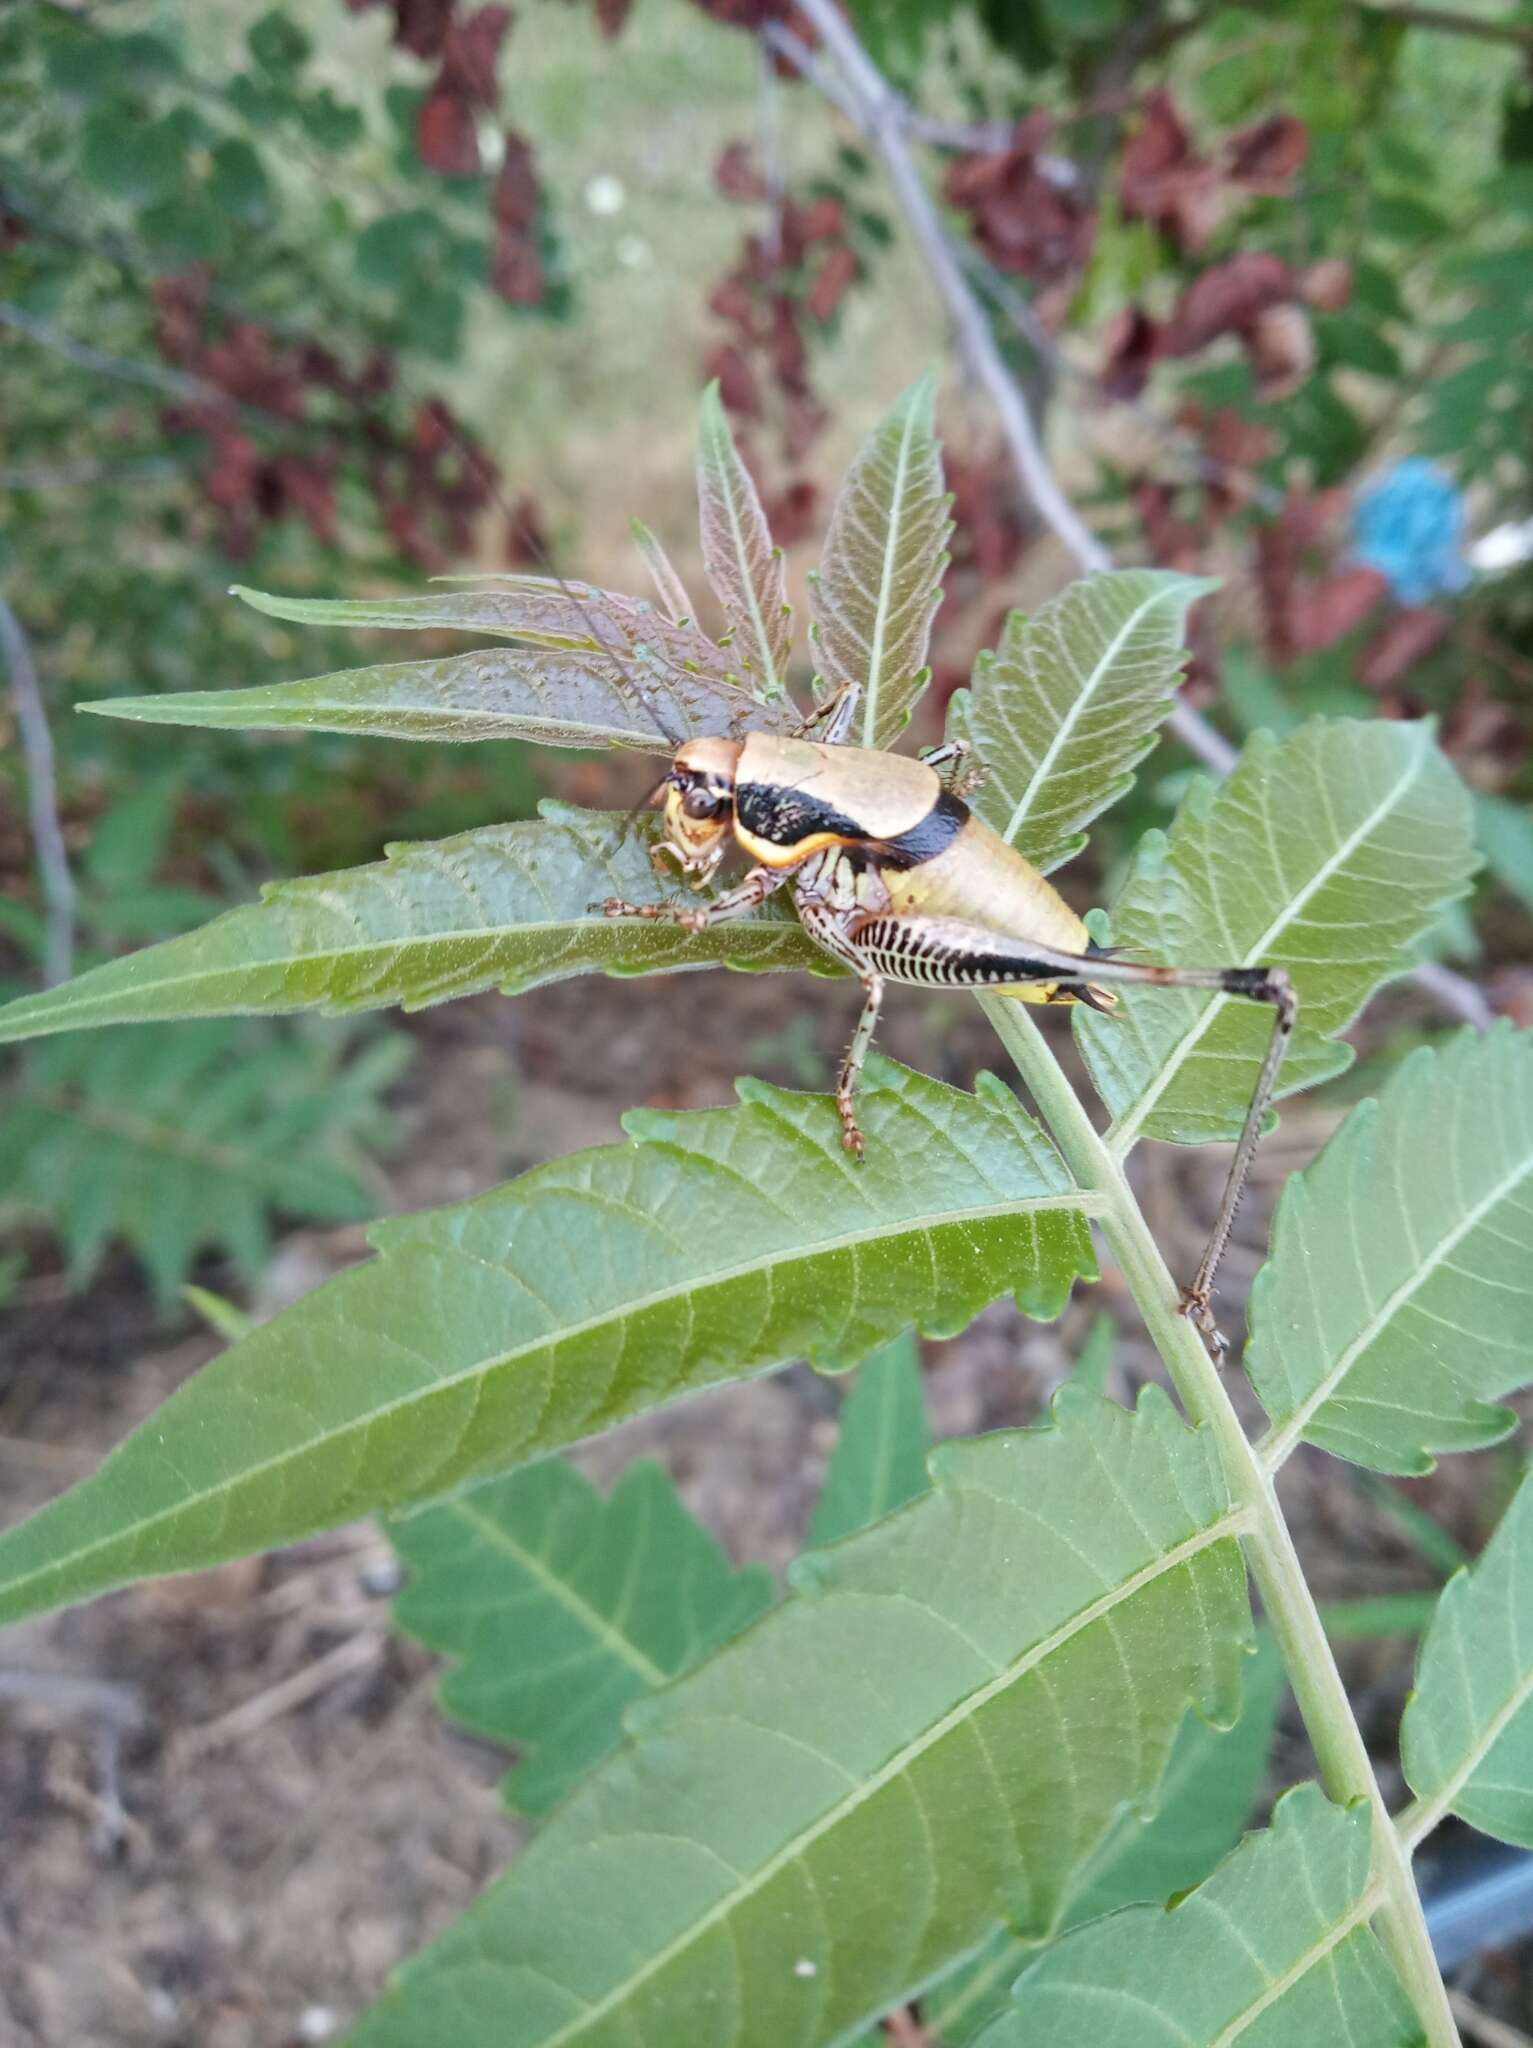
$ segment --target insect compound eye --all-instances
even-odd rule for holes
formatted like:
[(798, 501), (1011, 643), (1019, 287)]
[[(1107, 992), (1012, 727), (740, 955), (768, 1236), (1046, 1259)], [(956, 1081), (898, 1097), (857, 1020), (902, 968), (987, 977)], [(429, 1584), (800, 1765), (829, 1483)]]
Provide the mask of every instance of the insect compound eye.
[(681, 808), (687, 817), (698, 820), (718, 817), (725, 807), (723, 799), (701, 786), (693, 786), (685, 791), (681, 800)]

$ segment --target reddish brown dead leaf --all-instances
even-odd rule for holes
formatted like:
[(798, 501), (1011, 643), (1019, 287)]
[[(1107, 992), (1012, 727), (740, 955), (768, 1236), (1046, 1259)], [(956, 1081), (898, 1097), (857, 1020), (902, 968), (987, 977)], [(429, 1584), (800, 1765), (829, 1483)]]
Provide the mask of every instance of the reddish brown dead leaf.
[(1104, 356), (1096, 381), (1108, 396), (1121, 400), (1131, 400), (1141, 395), (1147, 384), (1152, 364), (1159, 352), (1160, 326), (1141, 306), (1131, 305), (1119, 310), (1109, 321), (1104, 338)]
[(760, 419), (763, 408), (760, 387), (745, 356), (739, 348), (722, 342), (709, 352), (705, 362), (705, 377), (718, 380), (722, 402), (730, 411), (747, 418)]
[(417, 150), (423, 165), (450, 177), (477, 175), (482, 167), (474, 113), (467, 100), (458, 93), (436, 86), (421, 104), (417, 117)]
[(1258, 397), (1269, 400), (1289, 395), (1301, 385), (1313, 370), (1316, 358), (1316, 345), (1308, 313), (1302, 306), (1290, 303), (1269, 307), (1257, 314), (1244, 331), (1244, 338), (1257, 380)]
[(1167, 325), (1163, 345), (1166, 353), (1179, 357), (1196, 353), (1224, 334), (1241, 332), (1264, 310), (1292, 299), (1296, 288), (1293, 270), (1281, 257), (1266, 251), (1244, 251), (1205, 270), (1185, 288)]
[(1168, 92), (1160, 88), (1150, 95), (1140, 122), (1124, 151), (1120, 168), (1120, 195), (1126, 216), (1151, 220), (1167, 231), (1185, 253), (1196, 253), (1206, 245), (1221, 216), (1224, 202), (1216, 167), (1194, 151), (1190, 133)]
[(508, 228), (528, 228), (536, 223), (540, 209), (540, 195), (531, 147), (522, 137), (508, 130), (504, 138), (504, 154), (494, 187), (492, 210), (498, 225)]
[(805, 303), (810, 317), (819, 322), (828, 321), (837, 310), (846, 292), (857, 278), (859, 270), (858, 259), (849, 245), (841, 242), (829, 250), (809, 289)]
[(1357, 665), (1357, 678), (1364, 686), (1381, 692), (1392, 688), (1402, 680), (1417, 663), (1441, 644), (1450, 629), (1449, 615), (1435, 606), (1416, 606), (1398, 611), (1364, 650)]
[(1310, 584), (1299, 591), (1294, 609), (1294, 633), (1298, 651), (1319, 651), (1331, 646), (1360, 627), (1388, 592), (1388, 583), (1379, 571), (1357, 564)]
[(1253, 192), (1276, 196), (1286, 194), (1307, 159), (1310, 138), (1306, 123), (1291, 115), (1274, 114), (1227, 137), (1223, 147), (1225, 175)]
[(1299, 292), (1306, 303), (1319, 310), (1335, 311), (1346, 305), (1351, 297), (1353, 282), (1352, 265), (1344, 259), (1332, 258), (1315, 263), (1299, 273), (1297, 281)]
[(722, 195), (736, 201), (759, 202), (768, 198), (768, 186), (750, 146), (740, 140), (729, 143), (717, 159), (714, 170), (714, 184)]

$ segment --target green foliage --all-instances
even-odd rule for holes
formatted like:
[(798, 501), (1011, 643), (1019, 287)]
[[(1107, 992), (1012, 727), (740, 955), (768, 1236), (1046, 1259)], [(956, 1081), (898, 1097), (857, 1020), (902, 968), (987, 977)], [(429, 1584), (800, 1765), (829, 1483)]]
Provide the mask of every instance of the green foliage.
[(583, 812), (549, 801), (537, 821), (481, 828), (435, 844), (393, 847), (381, 864), (269, 886), (260, 903), (231, 911), (202, 929), (81, 974), (73, 982), (0, 1007), (0, 1042), (86, 1026), (242, 1011), (351, 1011), (395, 1004), (411, 1009), (491, 987), (511, 993), (592, 969), (619, 972), (686, 969), (723, 962), (754, 967), (822, 967), (788, 908), (769, 902), (747, 920), (700, 935), (604, 918), (598, 904), (609, 894), (643, 898), (655, 887), (645, 839), (619, 816)]
[(712, 1539), (684, 1509), (662, 1467), (646, 1461), (629, 1466), (605, 1501), (571, 1465), (552, 1459), (390, 1524), (390, 1535), (412, 1578), (393, 1606), (396, 1627), (458, 1660), (441, 1691), (444, 1709), (479, 1734), (529, 1751), (503, 1784), (506, 1799), (525, 1814), (544, 1814), (618, 1743), (623, 1709), (685, 1671), (760, 1614), (772, 1601), (771, 1577), (759, 1566), (736, 1574)]
[(1495, 1442), (1517, 1427), (1516, 1414), (1487, 1403), (1533, 1377), (1533, 1038), (1503, 1023), (1481, 1038), (1465, 1030), (1440, 1053), (1421, 1046), (1396, 1069), (1378, 1100), (1359, 1103), (1313, 1165), (1288, 1181), (1278, 1209), (1271, 1260), (1256, 1280), (1248, 1370), (1272, 1420), (1274, 1457), (1301, 1438), (1383, 1471), (1429, 1471), (1435, 1453)]
[(904, 395), (879, 424), (851, 466), (832, 511), (820, 569), (812, 581), (812, 647), (820, 669), (819, 694), (825, 698), (852, 686), (862, 690), (854, 728), (861, 745), (887, 747), (900, 735), (929, 677), (925, 662), (951, 525), (934, 422), (935, 379), (928, 376)]
[(955, 694), (949, 714), (948, 737), (968, 740), (988, 777), (974, 794), (973, 809), (1045, 873), (1071, 857), (1086, 843), (1082, 827), (1131, 787), (1134, 767), (1150, 748), (1169, 710), (1185, 658), (1184, 633), (1188, 608), (1213, 584), (1183, 576), (1141, 571), (1095, 577), (1069, 586), (1033, 617), (1011, 612), (998, 650), (980, 655), (970, 690)]
[(809, 1356), (828, 1370), (851, 1365), (912, 1322), (931, 1336), (956, 1333), (987, 1302), (1011, 1291), (1027, 1313), (1049, 1318), (1093, 1259), (1079, 1201), (1052, 1147), (997, 1081), (984, 1076), (972, 1097), (881, 1061), (865, 1097), (870, 1160), (860, 1171), (847, 1160), (829, 1103), (742, 1081), (740, 1107), (688, 1114), (630, 1113), (630, 1143), (572, 1155), (466, 1204), (376, 1226), (377, 1259), (343, 1273), (235, 1346), (179, 1392), (86, 1483), (0, 1539), (0, 1620), (152, 1572), (184, 1570), (286, 1541), (372, 1510), (426, 1500), (472, 1477), (528, 1460), (687, 1392)]
[(1421, 2026), (1366, 1922), (1371, 1817), (1362, 1806), (1343, 1812), (1306, 1785), (1279, 1802), (1269, 1831), (1250, 1837), (1206, 1883), (1168, 1912), (1140, 1906), (1067, 1937), (1030, 1969), (1017, 1986), (1015, 2009), (981, 2036), (982, 2048), (1015, 2048), (1040, 2039), (1063, 2048), (1169, 2048), (1238, 2040), (1254, 2048), (1284, 2048), (1287, 2043), (1356, 2041), (1372, 2048), (1419, 2048)]
[(928, 1480), (926, 1460), (930, 1439), (926, 1418), (919, 1348), (908, 1334), (867, 1359), (839, 1410), (837, 1442), (820, 1491), (808, 1534), (809, 1544), (820, 1547), (869, 1525), (926, 1490)]
[(1415, 1688), (1402, 1722), (1401, 1753), (1407, 1779), (1434, 1820), (1450, 1810), (1483, 1832), (1533, 1848), (1533, 1656), (1527, 1640), (1523, 1606), (1533, 1560), (1533, 1479), (1525, 1477), (1497, 1532), (1478, 1562), (1449, 1581), (1421, 1649)]
[[(1276, 1718), (1284, 1690), (1282, 1663), (1270, 1638), (1263, 1638), (1244, 1675), (1241, 1713), (1232, 1730), (1221, 1730), (1193, 1712), (1183, 1721), (1159, 1788), (1153, 1817), (1144, 1823), (1136, 1813), (1125, 1814), (1082, 1870), (1061, 1920), (1061, 1934), (1141, 1901), (1163, 1904), (1202, 1881), (1239, 1839), (1255, 1805), (1268, 1765)], [(1011, 1986), (1039, 1951), (1002, 1926), (980, 1950), (922, 1999), (923, 2022), (944, 2048), (967, 2048), (991, 2020), (1009, 2009)]]
[(379, 1145), (389, 1129), (378, 1099), (410, 1057), (410, 1042), (398, 1032), (375, 1038), (360, 1056), (348, 1061), (337, 1033), (280, 1036), (260, 1023), (202, 1023), (176, 1037), (138, 1028), (103, 1040), (61, 1039), (31, 1054), (13, 1091), (0, 1100), (0, 1198), (45, 1216), (65, 1242), (74, 1279), (83, 1284), (110, 1243), (122, 1239), (144, 1261), (162, 1303), (171, 1299), (201, 1250), (222, 1251), (252, 1283), (266, 1264), (271, 1213), (325, 1222), (360, 1220), (374, 1209), (363, 1147)]
[[(404, 1976), (350, 2038), (361, 2048), (592, 2043), (626, 2037), (778, 2048), (831, 2041), (923, 1982), (982, 1935), (1003, 1899), (1019, 1927), (1048, 1931), (1081, 1864), (1108, 1834), (1123, 1803), (1149, 1803), (1188, 1703), (1224, 1720), (1235, 1712), (1246, 1594), (1229, 1511), (1211, 1449), (1149, 1388), (1135, 1417), (1090, 1399), (1062, 1400), (1052, 1428), (951, 1445), (933, 1454), (934, 1490), (869, 1530), (794, 1567), (795, 1596), (688, 1678), (629, 1712), (631, 1743), (563, 1807), (503, 1879)], [(881, 1887), (876, 1915), (840, 1911), (875, 1871), (906, 1876)]]
[(745, 672), (769, 698), (785, 695), (783, 680), (791, 650), (792, 630), (781, 551), (775, 547), (756, 488), (737, 451), (726, 420), (716, 383), (706, 390), (702, 403), (697, 461), (700, 530), (706, 575), (720, 602)]
[[(1407, 967), (1409, 948), (1445, 905), (1465, 892), (1473, 863), (1467, 794), (1423, 726), (1316, 722), (1281, 744), (1256, 734), (1227, 783), (1194, 783), (1168, 836), (1150, 833), (1141, 843), (1111, 919), (1114, 943), (1187, 965), (1282, 965), (1291, 972), (1300, 998), (1300, 1022), (1283, 1065), (1282, 1093), (1345, 1071), (1353, 1054), (1333, 1040), (1375, 988)], [(1076, 1028), (1094, 1083), (1113, 1116), (1112, 1142), (1121, 1152), (1142, 1135), (1199, 1143), (1236, 1136), (1271, 1028), (1270, 1010), (1224, 995), (1135, 988), (1124, 993), (1121, 1015), (1108, 1019), (1077, 1009)]]

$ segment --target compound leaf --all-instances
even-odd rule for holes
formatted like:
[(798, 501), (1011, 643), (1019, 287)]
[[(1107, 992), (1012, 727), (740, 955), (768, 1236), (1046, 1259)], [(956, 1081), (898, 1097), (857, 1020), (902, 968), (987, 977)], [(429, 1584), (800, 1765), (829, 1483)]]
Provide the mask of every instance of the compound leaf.
[[(1284, 1063), (1280, 1093), (1288, 1094), (1346, 1069), (1352, 1050), (1332, 1041), (1379, 984), (1409, 966), (1408, 949), (1446, 904), (1464, 893), (1473, 864), (1468, 793), (1436, 747), (1429, 724), (1315, 721), (1279, 744), (1262, 732), (1251, 738), (1229, 780), (1217, 787), (1201, 779), (1188, 791), (1168, 837), (1152, 832), (1142, 840), (1111, 923), (1114, 942), (1166, 963), (1190, 966), (1281, 964), (1291, 972), (1300, 1000), (1300, 1022)], [(1271, 1028), (1272, 1010), (1239, 998), (1169, 989), (1129, 989), (1115, 1017), (1078, 1009), (1076, 1027), (1095, 1085), (1114, 1117), (1110, 1142), (1122, 1153), (1141, 1135), (1194, 1143), (1237, 1136)]]
[(507, 1801), (528, 1815), (544, 1814), (617, 1745), (625, 1706), (680, 1674), (759, 1615), (772, 1602), (772, 1578), (763, 1566), (735, 1572), (714, 1540), (685, 1509), (664, 1469), (648, 1459), (629, 1466), (605, 1499), (568, 1462), (553, 1458), (391, 1523), (388, 1531), (412, 1578), (392, 1609), (396, 1627), (459, 1660), (441, 1687), (442, 1707), (481, 1735), (529, 1751), (503, 1784)]
[[(1282, 1660), (1270, 1635), (1263, 1635), (1258, 1653), (1246, 1667), (1240, 1716), (1232, 1729), (1223, 1732), (1192, 1712), (1184, 1720), (1159, 1787), (1153, 1819), (1145, 1821), (1132, 1812), (1123, 1815), (1077, 1878), (1061, 1923), (1064, 1931), (1135, 1902), (1162, 1903), (1202, 1881), (1238, 1841), (1254, 1807), (1264, 1779), (1285, 1684)], [(1038, 1951), (1002, 1926), (978, 1952), (922, 1999), (922, 2023), (941, 2048), (966, 2048), (990, 2021), (1010, 2006), (1010, 1988)]]
[(43, 1214), (63, 1239), (75, 1279), (86, 1280), (109, 1243), (120, 1238), (144, 1261), (161, 1302), (170, 1301), (202, 1248), (222, 1250), (253, 1281), (266, 1262), (271, 1211), (328, 1222), (363, 1219), (375, 1210), (358, 1141), (384, 1132), (377, 1096), (397, 1076), (412, 1050), (405, 1036), (393, 1033), (344, 1066), (339, 1041), (319, 1044), (278, 1037), (274, 1026), (204, 1023), (175, 1037), (139, 1028), (105, 1040), (63, 1039), (35, 1051), (13, 1091), (0, 1101), (0, 1196)]
[(930, 1444), (919, 1350), (914, 1338), (908, 1332), (865, 1361), (839, 1411), (837, 1441), (826, 1472), (808, 1534), (811, 1545), (831, 1543), (881, 1518), (927, 1488), (926, 1455)]
[(1069, 858), (1085, 844), (1083, 828), (1132, 786), (1134, 767), (1154, 744), (1158, 728), (1172, 707), (1185, 656), (1184, 633), (1188, 609), (1213, 583), (1173, 573), (1136, 570), (1097, 575), (1073, 583), (1033, 614), (1010, 613), (998, 650), (980, 654), (970, 689), (956, 692), (949, 711), (948, 738), (968, 740), (988, 777), (970, 796), (971, 807), (1045, 873)]
[(1491, 1444), (1517, 1427), (1516, 1413), (1489, 1403), (1533, 1377), (1533, 1035), (1502, 1022), (1483, 1037), (1465, 1029), (1440, 1052), (1420, 1047), (1398, 1067), (1378, 1099), (1359, 1102), (1310, 1168), (1287, 1181), (1276, 1217), (1271, 1258), (1255, 1282), (1248, 1370), (1274, 1425), (1268, 1448), (1274, 1463), (1300, 1438), (1377, 1470), (1416, 1474), (1431, 1469), (1434, 1453)]
[[(1135, 1414), (1066, 1395), (1050, 1429), (995, 1434), (934, 1452), (931, 1491), (871, 1528), (795, 1566), (793, 1597), (679, 1683), (628, 1711), (630, 1742), (563, 1806), (506, 1874), (441, 1941), (405, 1969), (395, 1989), (351, 2036), (352, 2048), (572, 2048), (617, 2041), (708, 2048), (804, 2048), (843, 2039), (977, 1940), (1002, 1906), (1023, 1926), (1048, 1930), (1078, 1869), (1125, 1805), (1150, 1800), (1187, 1703), (1224, 1718), (1233, 1712), (1247, 1616), (1243, 1569), (1215, 1453), (1151, 1388)], [(870, 1870), (889, 1879), (864, 1911)]]
[(855, 684), (862, 692), (850, 738), (865, 746), (888, 748), (903, 730), (928, 678), (925, 662), (951, 527), (934, 420), (935, 379), (929, 374), (908, 390), (878, 425), (855, 458), (833, 508), (819, 571), (811, 577), (812, 640), (827, 697)]
[(494, 987), (509, 994), (584, 972), (661, 972), (713, 965), (826, 968), (781, 897), (748, 918), (692, 937), (672, 926), (603, 917), (598, 902), (610, 894), (646, 901), (658, 893), (645, 839), (614, 814), (591, 813), (548, 802), (537, 820), (480, 828), (437, 842), (394, 846), (382, 863), (267, 886), (259, 903), (232, 910), (199, 929), (93, 969), (65, 984), (0, 1006), (0, 1042), (91, 1026), (235, 1012), (355, 1011), (398, 1004), (409, 1010)]
[(700, 530), (705, 573), (725, 613), (734, 651), (746, 677), (768, 698), (781, 698), (791, 649), (791, 618), (781, 549), (775, 547), (756, 488), (738, 453), (715, 382), (708, 386), (701, 403), (697, 472)]
[(1422, 2026), (1367, 1923), (1371, 1817), (1363, 1804), (1346, 1811), (1330, 1805), (1316, 1787), (1305, 1784), (1279, 1801), (1270, 1829), (1251, 1836), (1198, 1888), (1168, 1911), (1152, 1906), (1134, 1906), (1067, 1935), (1027, 1970), (1015, 1987), (1013, 2008), (980, 2036), (981, 2048), (1019, 2048), (1046, 2041), (1053, 2048), (1216, 2048), (1239, 2041), (1241, 2048), (1287, 2048), (1290, 2043), (1367, 2043), (1369, 2048), (1421, 2048)]
[(1415, 1690), (1402, 1721), (1401, 1752), (1406, 1778), (1437, 1819), (1450, 1810), (1486, 1834), (1533, 1849), (1533, 1628), (1529, 1628), (1527, 1590), (1533, 1570), (1533, 1476), (1525, 1476), (1497, 1531), (1476, 1563), (1452, 1577), (1442, 1595), (1420, 1651)]
[(986, 1075), (972, 1097), (882, 1061), (866, 1094), (867, 1163), (847, 1159), (831, 1101), (740, 1082), (741, 1106), (688, 1114), (632, 1113), (632, 1141), (557, 1160), (471, 1202), (376, 1226), (377, 1258), (344, 1272), (230, 1349), (170, 1398), (92, 1477), (0, 1540), (0, 1622), (150, 1574), (199, 1568), (374, 1511), (434, 1499), (472, 1478), (531, 1460), (683, 1394), (808, 1356), (829, 1369), (852, 1365), (913, 1321), (930, 1335), (956, 1335), (985, 1303), (1010, 1290), (1031, 1315), (1057, 1314), (1075, 1276), (1094, 1270), (1084, 1214), (1056, 1153), (999, 1082)]

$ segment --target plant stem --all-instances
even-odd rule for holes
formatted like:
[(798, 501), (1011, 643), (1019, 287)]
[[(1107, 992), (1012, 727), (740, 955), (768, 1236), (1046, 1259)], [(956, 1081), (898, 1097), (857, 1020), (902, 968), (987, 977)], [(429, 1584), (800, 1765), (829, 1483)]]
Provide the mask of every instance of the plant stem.
[(1386, 1808), (1329, 1643), (1272, 1484), (1242, 1427), (1218, 1370), (1191, 1324), (1177, 1309), (1178, 1291), (1120, 1166), (1094, 1127), (1035, 1023), (1015, 1001), (988, 996), (981, 1005), (1021, 1072), (1080, 1187), (1101, 1199), (1100, 1224), (1192, 1423), (1208, 1429), (1218, 1449), (1232, 1500), (1250, 1514), (1246, 1545), (1250, 1568), (1279, 1647), (1329, 1796), (1343, 1805), (1366, 1799), (1373, 1813), (1374, 1870), (1382, 1888), (1377, 1931), (1425, 2028), (1430, 2048), (1459, 2048), (1459, 2037), (1432, 1950), (1406, 1851)]

